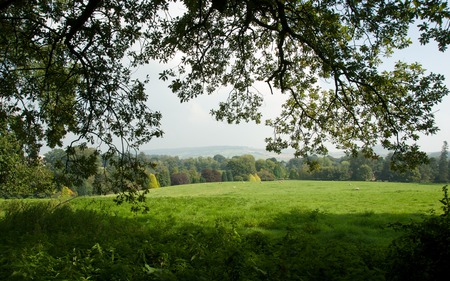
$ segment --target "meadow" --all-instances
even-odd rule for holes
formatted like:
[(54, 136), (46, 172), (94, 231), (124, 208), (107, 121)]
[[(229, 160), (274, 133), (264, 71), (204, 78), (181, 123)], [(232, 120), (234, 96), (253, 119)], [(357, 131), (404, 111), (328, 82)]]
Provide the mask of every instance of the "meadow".
[(0, 252), (0, 280), (252, 280), (388, 280), (390, 244), (403, 233), (389, 226), (393, 223), (419, 221), (430, 214), (431, 210), (441, 213), (442, 186), (434, 184), (367, 182), (283, 181), (257, 183), (243, 182), (209, 183), (168, 187), (151, 190), (147, 201), (150, 211), (146, 214), (131, 212), (128, 204), (116, 206), (113, 196), (79, 197), (63, 204), (63, 199), (0, 201)]

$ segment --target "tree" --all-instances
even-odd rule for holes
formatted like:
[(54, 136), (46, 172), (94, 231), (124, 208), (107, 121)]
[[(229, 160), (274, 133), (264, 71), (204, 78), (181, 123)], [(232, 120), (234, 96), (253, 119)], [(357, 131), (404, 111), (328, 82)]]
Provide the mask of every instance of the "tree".
[[(297, 169), (291, 168), (289, 171), (289, 179), (293, 180), (298, 179), (298, 174), (296, 170)], [(263, 179), (263, 176), (262, 178), (260, 174), (261, 179)]]
[(275, 166), (273, 170), (273, 174), (277, 177), (275, 178), (281, 179), (285, 177), (286, 171), (286, 170), (281, 162), (277, 162), (276, 161)]
[[(213, 156), (213, 159), (219, 163), (221, 165), (225, 164), (227, 159), (223, 155), (217, 154)], [(221, 167), (222, 169), (222, 166)]]
[(185, 173), (183, 172), (179, 173), (176, 173), (171, 175), (171, 183), (172, 185), (176, 185), (189, 184), (190, 182), (189, 176)]
[[(377, 159), (369, 159), (365, 157), (363, 152), (360, 152), (358, 155), (349, 159), (349, 168), (351, 172), (351, 180), (372, 180), (374, 177), (374, 168)], [(393, 155), (391, 154), (389, 160), (390, 158), (391, 164), (388, 169), (391, 169), (393, 158), (392, 160)], [(370, 172), (369, 170), (367, 167), (370, 167)], [(383, 168), (382, 166), (381, 169)]]
[(356, 170), (353, 176), (354, 181), (355, 180), (362, 181), (369, 181), (373, 179), (373, 173), (372, 169), (369, 165), (365, 164), (363, 164)]
[[(290, 146), (295, 149), (297, 156), (307, 156), (315, 153), (324, 154), (328, 151), (324, 142), (329, 141), (355, 155), (361, 150), (367, 157), (376, 156), (372, 148), (377, 143), (394, 152), (393, 162), (407, 167), (416, 165), (427, 158), (417, 145), (407, 143), (419, 139), (419, 133), (432, 134), (436, 132), (432, 107), (448, 94), (441, 75), (427, 73), (418, 63), (408, 64), (399, 61), (392, 70), (380, 71), (383, 58), (392, 54), (394, 50), (408, 47), (411, 43), (408, 37), (408, 31), (416, 19), (420, 34), (419, 40), (424, 44), (432, 40), (438, 41), (439, 51), (445, 51), (450, 41), (450, 32), (448, 28), (450, 13), (447, 1), (380, 1), (376, 3), (361, 1), (308, 1), (248, 0), (244, 1), (228, 0), (220, 10), (210, 5), (210, 1), (184, 1), (187, 11), (164, 30), (167, 40), (154, 39), (148, 51), (152, 54), (162, 47), (173, 51), (163, 58), (172, 57), (181, 50), (182, 56), (178, 72), (171, 69), (163, 73), (163, 77), (173, 76), (170, 87), (185, 102), (203, 93), (212, 93), (220, 86), (227, 86), (231, 88), (228, 99), (212, 112), (218, 120), (224, 120), (230, 123), (253, 120), (259, 123), (262, 119), (257, 107), (264, 103), (260, 94), (252, 88), (257, 80), (266, 82), (271, 90), (275, 89), (289, 96), (279, 117), (265, 123), (274, 127), (275, 136), (267, 138), (267, 149), (278, 152)], [(331, 81), (331, 89), (320, 89), (318, 82), (320, 78)]]
[(227, 174), (227, 172), (225, 171), (222, 172), (221, 180), (222, 182), (226, 182), (229, 181)]
[(262, 159), (258, 159), (257, 161), (256, 159), (255, 165), (256, 171), (266, 170), (268, 169), (266, 161)]
[(22, 188), (19, 184), (20, 176), (19, 174), (22, 169), (23, 157), (22, 152), (19, 145), (15, 141), (13, 136), (4, 131), (0, 131), (0, 196), (5, 197), (9, 195), (20, 193)]
[[(131, 66), (135, 64), (126, 58), (133, 55), (129, 49), (142, 37), (140, 30), (145, 18), (152, 19), (150, 15), (155, 9), (144, 9), (151, 4), (138, 1), (107, 1), (97, 0), (81, 1), (26, 1), (12, 0), (2, 2), (0, 6), (0, 83), (1, 87), (0, 110), (0, 118), (7, 121), (7, 129), (15, 133), (27, 158), (38, 159), (40, 146), (44, 143), (50, 147), (62, 146), (62, 141), (69, 133), (75, 135), (74, 144), (91, 144), (97, 141), (107, 145), (110, 151), (109, 156), (119, 153), (126, 153), (129, 148), (135, 148), (155, 137), (161, 136), (163, 132), (159, 129), (161, 114), (149, 109), (146, 103), (145, 82), (131, 78)], [(130, 169), (135, 168), (123, 157), (117, 164)], [(125, 180), (118, 180), (115, 184), (124, 184), (119, 189), (129, 192), (129, 185)], [(120, 173), (126, 170), (121, 168), (116, 171)], [(116, 139), (122, 140), (117, 146)], [(149, 25), (151, 20), (145, 20)], [(128, 175), (121, 175), (122, 179)]]
[(168, 168), (165, 166), (157, 165), (156, 168), (157, 170), (156, 177), (161, 187), (170, 186), (171, 184), (170, 180), (170, 176)]
[[(13, 1), (3, 1), (0, 11), (0, 18), (2, 25), (2, 33), (0, 41), (1, 58), (0, 77), (3, 88), (3, 102), (0, 113), (9, 117), (10, 125), (27, 146), (29, 153), (35, 154), (40, 142), (44, 139), (51, 148), (62, 144), (61, 140), (70, 132), (88, 141), (93, 141), (93, 136), (114, 147), (112, 136), (117, 136), (129, 141), (130, 145), (143, 143), (161, 135), (159, 128), (160, 113), (150, 111), (145, 103), (146, 99), (143, 82), (131, 79), (129, 64), (122, 61), (128, 56), (130, 47), (141, 38), (140, 25), (155, 9), (139, 10), (150, 4), (133, 1), (103, 1), (99, 0), (79, 1), (41, 1), (27, 2)], [(123, 9), (123, 5), (127, 5), (130, 9)]]
[(416, 182), (421, 180), (426, 181), (427, 174), (422, 175), (421, 171), (426, 172), (426, 170), (429, 170), (429, 165), (426, 166), (423, 164), (416, 168), (405, 171), (397, 171), (391, 169), (391, 165), (392, 153), (389, 153), (385, 158), (383, 162), (382, 169), (378, 175), (377, 179), (385, 181), (402, 182)]
[(351, 178), (350, 163), (350, 162), (345, 160), (340, 162), (340, 168), (339, 170), (340, 176), (339, 180), (348, 180)]
[(152, 189), (159, 188), (160, 186), (160, 185), (155, 175), (151, 173), (149, 173), (148, 178), (148, 189)]
[[(273, 181), (275, 180), (275, 176), (270, 172), (266, 170), (262, 169), (263, 170), (258, 171), (257, 175), (258, 175), (261, 181)], [(295, 179), (297, 178), (293, 178), (291, 179)]]
[(234, 177), (232, 171), (230, 170), (226, 170), (227, 177), (228, 181), (234, 181)]
[(433, 162), (435, 162), (435, 159), (431, 157), (430, 161), (431, 162), (427, 164), (423, 164), (418, 167), (421, 179), (420, 177), (420, 181), (423, 182), (433, 182), (433, 181), (435, 178), (434, 174), (436, 170), (433, 169)]
[(118, 192), (117, 191), (113, 185), (111, 180), (110, 171), (109, 171), (105, 168), (101, 168), (99, 172), (94, 176), (93, 187), (93, 193), (95, 194), (102, 195), (114, 192)]
[(234, 180), (237, 180), (236, 176), (240, 180), (241, 178), (245, 180), (247, 179), (249, 174), (253, 174), (256, 173), (255, 160), (255, 158), (251, 155), (243, 155), (238, 157), (234, 157), (227, 162), (227, 169), (230, 170), (233, 176)]
[(207, 182), (218, 182), (222, 181), (222, 175), (219, 171), (215, 170), (207, 169), (203, 169), (201, 173), (201, 177)]
[(443, 183), (449, 182), (448, 181), (448, 145), (447, 141), (444, 141), (439, 159), (438, 166), (438, 173), (436, 178), (436, 182)]
[[(97, 139), (110, 147), (109, 156), (125, 152), (162, 135), (160, 127), (161, 114), (147, 107), (146, 79), (134, 79), (132, 75), (134, 68), (153, 60), (167, 62), (176, 56), (181, 58), (177, 68), (163, 71), (159, 77), (170, 82), (170, 87), (183, 103), (202, 94), (209, 94), (220, 88), (231, 88), (228, 98), (212, 111), (216, 119), (237, 123), (251, 120), (261, 122), (260, 108), (264, 99), (254, 87), (257, 81), (265, 81), (272, 92), (280, 92), (289, 96), (279, 117), (265, 122), (274, 128), (275, 136), (267, 138), (267, 149), (278, 152), (290, 145), (301, 156), (328, 152), (324, 142), (330, 142), (354, 154), (361, 150), (367, 156), (375, 156), (372, 147), (378, 143), (394, 152), (393, 162), (412, 167), (427, 158), (412, 141), (417, 141), (420, 133), (433, 135), (437, 130), (432, 109), (448, 93), (443, 76), (426, 72), (418, 63), (408, 64), (399, 61), (392, 70), (381, 71), (380, 66), (384, 57), (409, 46), (408, 31), (416, 19), (420, 34), (419, 41), (424, 44), (435, 39), (440, 51), (445, 51), (450, 41), (448, 2), (443, 0), (391, 1), (355, 1), (205, 0), (161, 1), (146, 0), (30, 1), (8, 0), (0, 3), (0, 83), (2, 90), (0, 117), (6, 121), (8, 129), (14, 132), (28, 157), (37, 158), (40, 146), (44, 143), (53, 148), (62, 145), (62, 140), (70, 133), (78, 137), (77, 142), (93, 143)], [(180, 15), (172, 16), (169, 11), (172, 1), (184, 6)], [(326, 79), (332, 82), (332, 89), (320, 89), (318, 79)], [(133, 167), (127, 156), (116, 163)], [(118, 146), (113, 140), (121, 139)]]
[(251, 182), (261, 182), (261, 179), (257, 173), (253, 174), (249, 174), (248, 177), (248, 181)]
[(88, 178), (97, 174), (98, 169), (101, 165), (99, 156), (99, 152), (95, 149), (82, 146), (75, 146), (77, 147), (72, 147), (65, 151), (60, 149), (55, 149), (48, 152), (44, 155), (44, 160), (47, 166), (52, 171), (60, 189), (63, 186), (67, 186), (75, 189), (84, 185)]
[(40, 197), (47, 196), (53, 193), (55, 189), (53, 174), (46, 166), (44, 166), (41, 160), (35, 161), (29, 161), (26, 158), (22, 149), (14, 134), (3, 129), (1, 125), (2, 121), (0, 121), (0, 197), (10, 198), (11, 197)]

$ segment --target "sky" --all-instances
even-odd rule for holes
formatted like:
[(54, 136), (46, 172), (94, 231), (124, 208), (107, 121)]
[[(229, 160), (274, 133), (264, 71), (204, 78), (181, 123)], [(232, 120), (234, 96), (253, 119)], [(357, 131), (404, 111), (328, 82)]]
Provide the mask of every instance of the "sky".
[[(146, 89), (149, 96), (149, 107), (162, 113), (162, 128), (164, 132), (163, 138), (154, 139), (140, 148), (142, 150), (211, 146), (246, 146), (254, 148), (265, 148), (265, 138), (273, 135), (273, 129), (264, 125), (264, 120), (275, 117), (280, 111), (285, 96), (280, 94), (271, 95), (268, 87), (263, 83), (257, 85), (258, 90), (264, 95), (264, 103), (261, 109), (263, 114), (263, 120), (262, 124), (248, 123), (243, 123), (236, 125), (231, 125), (224, 122), (218, 122), (209, 114), (210, 110), (218, 107), (219, 102), (225, 100), (228, 92), (219, 89), (217, 93), (210, 96), (203, 95), (186, 103), (180, 103), (176, 95), (172, 93), (168, 87), (168, 82), (158, 81), (158, 73), (165, 67), (155, 63), (140, 67), (135, 74), (139, 76), (150, 75), (150, 83)], [(446, 78), (446, 85), (450, 89), (450, 50), (443, 53), (439, 52), (436, 44), (431, 43), (424, 47), (416, 42), (406, 50), (397, 51), (391, 58), (387, 59), (385, 64), (387, 68), (392, 67), (394, 62), (401, 60), (407, 62), (420, 62), (427, 71), (443, 74)], [(450, 97), (446, 96), (441, 104), (435, 106), (435, 118), (440, 131), (432, 136), (422, 136), (418, 143), (424, 151), (431, 152), (440, 151), (444, 141), (450, 141)], [(333, 151), (332, 146), (328, 150)]]

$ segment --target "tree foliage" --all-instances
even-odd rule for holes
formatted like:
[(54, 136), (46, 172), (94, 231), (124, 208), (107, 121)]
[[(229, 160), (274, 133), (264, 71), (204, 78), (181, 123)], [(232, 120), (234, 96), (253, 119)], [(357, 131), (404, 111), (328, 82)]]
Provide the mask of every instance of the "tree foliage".
[(47, 196), (51, 194), (55, 191), (54, 178), (52, 172), (39, 160), (30, 162), (24, 157), (23, 152), (14, 134), (5, 131), (0, 128), (0, 197), (8, 198), (13, 197), (36, 197)]
[(99, 153), (95, 148), (79, 147), (72, 147), (65, 151), (61, 149), (55, 149), (46, 153), (44, 156), (44, 160), (48, 168), (52, 171), (57, 182), (60, 187), (64, 185), (71, 187), (75, 187), (82, 186), (88, 178), (97, 174), (100, 164)]
[(448, 167), (448, 145), (447, 141), (444, 141), (439, 159), (438, 164), (438, 172), (436, 180), (437, 182), (444, 183), (448, 182), (449, 177), (448, 179), (449, 172)]
[[(354, 154), (361, 151), (367, 156), (375, 156), (372, 147), (378, 143), (394, 152), (391, 163), (413, 166), (427, 159), (415, 143), (421, 134), (434, 134), (437, 130), (432, 109), (448, 92), (442, 75), (427, 72), (417, 63), (397, 62), (393, 69), (381, 71), (382, 60), (396, 50), (406, 48), (411, 44), (407, 31), (415, 24), (419, 27), (419, 41), (424, 44), (435, 39), (440, 51), (445, 51), (450, 41), (448, 2), (443, 0), (369, 1), (328, 0), (320, 1), (239, 0), (157, 0), (118, 0), (32, 1), (9, 0), (1, 2), (0, 9), (0, 117), (6, 121), (6, 131), (15, 133), (26, 156), (36, 159), (41, 145), (60, 146), (69, 133), (78, 137), (75, 142), (88, 143), (101, 142), (109, 147), (111, 157), (161, 136), (160, 122), (161, 114), (148, 108), (145, 87), (147, 79), (135, 79), (132, 74), (136, 67), (154, 61), (167, 62), (176, 57), (180, 59), (178, 66), (164, 71), (159, 75), (162, 80), (169, 80), (171, 89), (184, 102), (203, 94), (213, 93), (219, 88), (230, 89), (228, 99), (211, 112), (219, 120), (238, 123), (251, 120), (261, 123), (259, 108), (263, 103), (263, 97), (255, 87), (256, 82), (266, 82), (272, 93), (281, 92), (287, 96), (281, 115), (265, 122), (274, 128), (274, 136), (267, 138), (267, 149), (279, 152), (282, 148), (293, 147), (298, 157), (327, 152), (325, 143), (329, 142)], [(142, 169), (134, 164), (140, 162), (122, 158), (117, 164), (136, 169), (134, 176)], [(134, 177), (124, 172), (116, 182), (122, 184), (121, 190), (130, 190), (126, 181)], [(170, 14), (174, 3), (183, 6), (175, 16)], [(332, 85), (329, 89), (319, 86), (324, 79)]]
[(43, 139), (51, 148), (61, 144), (62, 139), (70, 132), (90, 142), (97, 138), (109, 145), (113, 145), (113, 136), (121, 137), (133, 144), (142, 144), (161, 134), (159, 127), (160, 114), (149, 110), (145, 103), (147, 99), (144, 89), (144, 81), (133, 80), (126, 60), (132, 45), (142, 37), (141, 27), (145, 20), (149, 25), (155, 9), (140, 7), (149, 4), (138, 1), (111, 1), (92, 0), (84, 1), (4, 1), (1, 9), (0, 19), (2, 30), (0, 41), (1, 58), (0, 75), (2, 90), (1, 114), (8, 117), (10, 126), (29, 148), (29, 152), (34, 152)]
[(178, 173), (176, 173), (171, 175), (171, 184), (174, 185), (178, 185), (187, 184), (191, 183), (191, 182), (188, 175), (186, 173), (182, 172)]
[(148, 176), (148, 189), (150, 189), (159, 188), (160, 186), (160, 185), (155, 175), (151, 173)]
[[(293, 147), (298, 157), (327, 152), (326, 141), (355, 154), (361, 150), (368, 156), (374, 156), (373, 146), (379, 143), (384, 147), (394, 151), (394, 161), (405, 166), (413, 166), (425, 160), (426, 155), (420, 152), (417, 145), (407, 141), (418, 141), (419, 133), (432, 134), (437, 131), (432, 109), (448, 92), (442, 75), (426, 72), (418, 63), (408, 64), (399, 61), (392, 70), (379, 70), (384, 58), (392, 54), (394, 50), (408, 47), (411, 43), (407, 33), (416, 21), (420, 30), (420, 42), (427, 43), (432, 39), (437, 41), (441, 52), (446, 50), (450, 36), (449, 24), (450, 12), (447, 1), (381, 1), (376, 2), (354, 1), (279, 1), (275, 0), (217, 1), (185, 1), (188, 11), (170, 23), (164, 31), (164, 40), (154, 40), (148, 46), (148, 53), (154, 54), (161, 48), (171, 47), (164, 59), (181, 51), (183, 55), (177, 72), (167, 70), (162, 76), (173, 74), (171, 88), (184, 102), (204, 93), (211, 93), (221, 86), (231, 87), (228, 99), (212, 112), (218, 120), (236, 122), (252, 120), (260, 122), (262, 117), (257, 108), (263, 103), (262, 95), (253, 88), (257, 81), (267, 82), (271, 89), (277, 89), (288, 96), (280, 116), (265, 123), (274, 127), (275, 136), (267, 138), (267, 149), (279, 152), (282, 148)], [(330, 81), (331, 89), (321, 88), (319, 81)], [(223, 2), (220, 9), (210, 3)]]
[(206, 168), (201, 171), (201, 176), (205, 181), (206, 182), (218, 182), (222, 181), (222, 175), (219, 171)]

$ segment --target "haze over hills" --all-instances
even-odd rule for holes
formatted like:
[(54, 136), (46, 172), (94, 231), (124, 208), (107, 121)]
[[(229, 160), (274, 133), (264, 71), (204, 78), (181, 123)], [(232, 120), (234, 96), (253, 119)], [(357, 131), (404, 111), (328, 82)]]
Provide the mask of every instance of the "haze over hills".
[[(266, 159), (274, 157), (279, 161), (284, 160), (286, 161), (290, 159), (294, 158), (294, 150), (290, 149), (284, 151), (280, 154), (275, 153), (266, 151), (265, 149), (248, 147), (246, 146), (208, 146), (204, 147), (188, 147), (184, 148), (162, 149), (147, 150), (141, 151), (148, 155), (158, 155), (177, 156), (181, 158), (200, 157), (212, 157), (215, 155), (219, 154), (227, 158), (230, 158), (234, 156), (239, 156), (247, 154), (253, 155), (257, 159)], [(335, 157), (339, 157), (344, 156), (344, 152), (338, 152), (329, 154)]]
[[(273, 157), (280, 161), (284, 160), (285, 161), (294, 158), (294, 149), (289, 149), (284, 151), (280, 154), (269, 152), (264, 149), (244, 146), (205, 146), (201, 147), (193, 147), (175, 148), (159, 149), (143, 150), (142, 152), (148, 155), (158, 155), (177, 156), (182, 159), (201, 157), (212, 157), (215, 155), (219, 154), (227, 158), (230, 158), (234, 156), (239, 156), (247, 154), (253, 155), (257, 159), (267, 159)], [(330, 156), (338, 158), (345, 156), (344, 151), (335, 151), (329, 153)], [(388, 155), (388, 151), (380, 147), (376, 147), (375, 150), (379, 155), (384, 156)], [(431, 157), (439, 157), (440, 152), (427, 153)]]
[(254, 148), (243, 146), (206, 146), (204, 147), (191, 147), (164, 149), (144, 150), (143, 152), (148, 155), (160, 155), (177, 156), (181, 158), (200, 157), (212, 157), (215, 155), (219, 154), (227, 158), (249, 154), (253, 155), (257, 159), (265, 159), (269, 158), (274, 157), (280, 160), (284, 160), (288, 159), (293, 158), (293, 153), (288, 153), (278, 154), (267, 151), (263, 149)]

